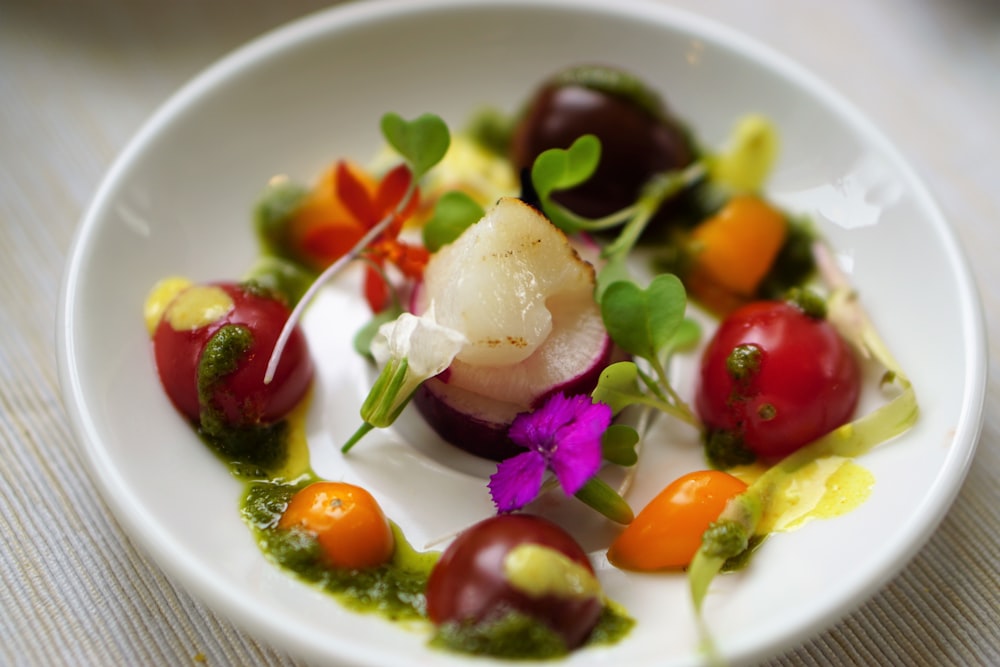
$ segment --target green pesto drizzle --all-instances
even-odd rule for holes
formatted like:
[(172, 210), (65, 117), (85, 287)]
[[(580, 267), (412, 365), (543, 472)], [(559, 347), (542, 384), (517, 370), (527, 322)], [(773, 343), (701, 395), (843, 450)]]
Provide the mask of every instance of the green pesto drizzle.
[(285, 420), (273, 424), (236, 427), (227, 424), (224, 416), (214, 403), (213, 397), (221, 380), (236, 370), (242, 358), (251, 347), (253, 340), (251, 331), (243, 325), (227, 324), (219, 329), (207, 342), (197, 367), (197, 386), (200, 410), (199, 436), (227, 466), (235, 477), (243, 480), (266, 478), (280, 468), (287, 458), (286, 440), (288, 425)]
[[(535, 618), (517, 611), (510, 611), (494, 621), (480, 624), (446, 623), (439, 627), (430, 642), (432, 646), (457, 652), (516, 660), (549, 660), (565, 657), (570, 652), (559, 635)], [(623, 639), (636, 624), (617, 604), (605, 601), (597, 624), (583, 646), (611, 645)]]

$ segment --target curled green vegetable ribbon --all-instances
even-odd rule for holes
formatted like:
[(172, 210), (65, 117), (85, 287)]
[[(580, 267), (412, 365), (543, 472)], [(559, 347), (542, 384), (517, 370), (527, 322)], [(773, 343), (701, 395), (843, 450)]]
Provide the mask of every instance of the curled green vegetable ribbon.
[(714, 666), (724, 664), (702, 615), (703, 603), (711, 583), (731, 555), (721, 541), (730, 542), (736, 532), (741, 540), (747, 541), (755, 535), (761, 518), (771, 502), (780, 482), (806, 465), (820, 458), (834, 456), (855, 459), (879, 445), (906, 432), (918, 420), (919, 408), (914, 388), (858, 302), (857, 295), (833, 263), (828, 248), (822, 244), (816, 244), (814, 254), (822, 276), (831, 289), (828, 305), (829, 319), (843, 337), (854, 345), (863, 357), (877, 361), (886, 369), (885, 384), (893, 384), (901, 391), (896, 397), (865, 416), (836, 429), (791, 454), (764, 473), (741, 494), (730, 500), (715, 525), (724, 524), (727, 530), (714, 532), (711, 527), (703, 537), (703, 543), (688, 569), (689, 590), (700, 635), (701, 648)]

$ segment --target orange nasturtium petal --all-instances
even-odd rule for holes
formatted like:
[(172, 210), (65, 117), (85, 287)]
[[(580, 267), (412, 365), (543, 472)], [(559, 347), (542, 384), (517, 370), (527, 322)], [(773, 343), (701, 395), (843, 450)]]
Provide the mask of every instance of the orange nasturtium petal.
[(354, 218), (367, 228), (369, 228), (379, 221), (380, 216), (375, 204), (375, 195), (378, 185), (373, 189), (352, 171), (347, 167), (346, 163), (340, 162), (337, 168), (336, 191), (337, 196), (350, 212)]
[(373, 192), (377, 186), (373, 179), (354, 163), (342, 161), (337, 163), (325, 172), (297, 209), (290, 222), (290, 236), (293, 246), (301, 255), (300, 259), (319, 271), (345, 253), (362, 237), (366, 229), (364, 223), (355, 216), (337, 195), (338, 180), (346, 174), (354, 181), (362, 183)]

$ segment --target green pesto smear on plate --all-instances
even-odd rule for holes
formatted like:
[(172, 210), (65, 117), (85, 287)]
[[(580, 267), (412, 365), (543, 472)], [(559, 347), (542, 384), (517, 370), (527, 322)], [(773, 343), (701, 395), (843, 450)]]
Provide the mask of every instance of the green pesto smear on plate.
[[(365, 570), (332, 568), (326, 561), (316, 538), (303, 531), (278, 528), (279, 520), (295, 492), (320, 479), (310, 468), (304, 422), (309, 402), (308, 396), (285, 420), (257, 430), (237, 429), (232, 434), (199, 432), (213, 451), (245, 485), (240, 511), (264, 556), (285, 570), (334, 597), (349, 610), (362, 613), (374, 613), (390, 621), (423, 630), (428, 629), (425, 592), (430, 573), (441, 554), (436, 551), (420, 552), (409, 543), (400, 527), (390, 520), (395, 546), (390, 562)], [(445, 650), (513, 659), (551, 659), (568, 655), (569, 651), (555, 633), (531, 617), (512, 612), (492, 623), (471, 626), (448, 624), (434, 630), (429, 645)], [(600, 620), (585, 645), (610, 645), (623, 639), (636, 623), (620, 607), (606, 600)]]

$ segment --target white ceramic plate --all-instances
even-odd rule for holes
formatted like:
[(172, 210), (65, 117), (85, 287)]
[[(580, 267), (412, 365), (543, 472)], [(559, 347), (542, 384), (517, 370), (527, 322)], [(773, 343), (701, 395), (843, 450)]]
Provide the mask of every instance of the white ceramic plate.
[[(457, 126), (484, 103), (512, 110), (541, 78), (566, 65), (600, 61), (632, 70), (664, 93), (672, 107), (710, 145), (723, 141), (736, 117), (749, 111), (767, 113), (782, 131), (783, 154), (772, 184), (782, 202), (815, 215), (918, 392), (924, 412), (913, 431), (862, 458), (877, 481), (872, 497), (859, 511), (771, 539), (748, 571), (719, 580), (705, 610), (724, 654), (735, 663), (758, 659), (804, 641), (874, 593), (914, 554), (939, 522), (960, 486), (974, 449), (981, 420), (986, 369), (982, 320), (972, 282), (951, 232), (922, 184), (881, 134), (853, 108), (800, 67), (732, 31), (662, 6), (617, 2), (403, 0), (352, 4), (312, 16), (253, 42), (210, 68), (175, 95), (143, 128), (112, 167), (82, 222), (67, 270), (58, 338), (66, 403), (105, 496), (123, 524), (166, 570), (207, 603), (252, 632), (290, 652), (330, 664), (454, 664), (466, 660), (426, 648), (426, 636), (345, 609), (265, 562), (238, 515), (240, 487), (175, 414), (159, 388), (141, 315), (145, 293), (158, 278), (177, 273), (199, 280), (239, 277), (256, 257), (249, 210), (268, 178), (279, 172), (308, 183), (336, 157), (369, 158), (380, 143), (377, 119), (390, 109), (408, 117), (431, 110)], [(418, 547), (491, 513), (481, 461), (449, 465), (419, 420), (406, 419), (399, 429), (369, 437), (347, 462), (335, 448), (357, 424), (357, 409), (368, 379), (347, 341), (363, 316), (346, 288), (324, 293), (307, 320), (307, 331), (322, 368), (309, 426), (314, 468), (323, 476), (357, 481), (372, 489)], [(567, 660), (571, 664), (690, 665), (701, 662), (689, 605), (680, 576), (639, 576), (604, 569), (601, 574), (610, 596), (625, 604), (639, 622), (630, 638), (615, 647), (580, 651)], [(697, 443), (680, 433), (671, 459), (646, 468), (630, 501), (638, 508), (668, 480), (700, 464)], [(600, 535), (578, 525), (574, 529), (588, 548), (597, 548)]]

